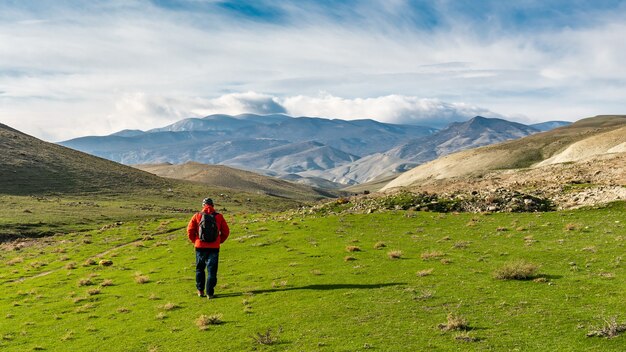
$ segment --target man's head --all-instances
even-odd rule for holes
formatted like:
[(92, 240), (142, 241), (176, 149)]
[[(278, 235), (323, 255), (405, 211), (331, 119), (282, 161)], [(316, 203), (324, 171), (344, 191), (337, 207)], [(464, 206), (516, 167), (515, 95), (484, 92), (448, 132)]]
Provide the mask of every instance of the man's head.
[(213, 206), (214, 204), (212, 199), (210, 198), (205, 198), (203, 201), (203, 206), (206, 205)]

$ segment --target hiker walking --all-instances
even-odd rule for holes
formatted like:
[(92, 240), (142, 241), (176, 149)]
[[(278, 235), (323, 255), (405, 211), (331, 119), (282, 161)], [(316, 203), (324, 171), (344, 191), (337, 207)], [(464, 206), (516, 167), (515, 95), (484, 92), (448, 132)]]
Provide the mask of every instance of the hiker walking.
[[(227, 240), (229, 233), (229, 228), (222, 214), (215, 212), (213, 201), (209, 197), (203, 200), (203, 208), (201, 212), (195, 214), (191, 219), (188, 225), (187, 230), (188, 238), (194, 244), (196, 256), (196, 283), (197, 293), (199, 297), (205, 297), (205, 287), (209, 300), (215, 297), (214, 291), (217, 281), (218, 264), (220, 244)], [(208, 277), (205, 273), (205, 267), (208, 272)]]

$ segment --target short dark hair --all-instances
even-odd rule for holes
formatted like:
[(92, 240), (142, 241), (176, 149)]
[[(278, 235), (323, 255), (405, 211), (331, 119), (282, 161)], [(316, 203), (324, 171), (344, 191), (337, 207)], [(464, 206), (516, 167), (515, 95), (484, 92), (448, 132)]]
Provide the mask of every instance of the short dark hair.
[(209, 205), (213, 206), (214, 204), (212, 199), (210, 198), (205, 198), (203, 201), (203, 205)]

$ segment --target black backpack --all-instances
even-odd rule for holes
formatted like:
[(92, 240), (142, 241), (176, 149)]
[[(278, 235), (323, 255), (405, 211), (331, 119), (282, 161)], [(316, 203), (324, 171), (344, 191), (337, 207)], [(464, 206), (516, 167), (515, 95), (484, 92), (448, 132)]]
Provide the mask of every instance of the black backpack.
[(210, 214), (203, 212), (201, 220), (199, 224), (199, 237), (201, 241), (206, 242), (213, 242), (217, 240), (218, 234), (218, 228), (217, 223), (215, 217), (218, 213), (214, 213)]

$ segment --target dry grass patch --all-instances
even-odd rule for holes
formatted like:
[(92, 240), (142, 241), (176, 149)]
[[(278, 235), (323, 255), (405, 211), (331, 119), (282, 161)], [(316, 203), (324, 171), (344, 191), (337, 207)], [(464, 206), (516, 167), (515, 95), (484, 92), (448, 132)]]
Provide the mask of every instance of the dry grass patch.
[(616, 317), (604, 318), (604, 324), (600, 327), (587, 333), (587, 337), (598, 337), (613, 338), (626, 331), (626, 323), (618, 323)]
[(417, 276), (422, 277), (426, 276), (431, 275), (434, 269), (432, 268), (428, 268), (430, 269), (425, 269), (417, 272)]
[(580, 229), (580, 225), (573, 223), (569, 223), (565, 225), (564, 228), (565, 231), (575, 231), (579, 229)]
[(65, 269), (70, 270), (76, 269), (77, 268), (77, 264), (74, 262), (70, 262), (65, 265)]
[(110, 279), (105, 279), (100, 285), (101, 287), (105, 287), (112, 286), (114, 285), (112, 280)]
[(393, 251), (389, 251), (387, 254), (390, 259), (398, 259), (402, 258), (403, 254), (404, 253), (400, 250), (391, 250)]
[(386, 246), (385, 242), (380, 241), (375, 244), (374, 244), (373, 248), (377, 250), (379, 250), (386, 247)]
[(149, 277), (140, 273), (136, 273), (134, 279), (135, 282), (139, 284), (144, 284), (149, 282), (150, 281)]
[(361, 250), (361, 248), (357, 246), (355, 246), (349, 245), (351, 246), (346, 246), (346, 248), (345, 248), (347, 252), (360, 252)]
[(345, 256), (344, 259), (345, 262), (353, 261), (357, 260), (357, 258), (352, 256)]
[(496, 279), (507, 280), (525, 280), (533, 278), (535, 276), (539, 266), (533, 263), (527, 262), (523, 260), (518, 260), (511, 262), (507, 263), (502, 267), (498, 269), (494, 272), (494, 276)]
[(100, 289), (94, 288), (93, 289), (89, 289), (87, 292), (87, 294), (91, 296), (96, 295), (101, 293)]
[(314, 270), (311, 270), (311, 274), (316, 275), (322, 275), (322, 274), (321, 270), (316, 269), (312, 269)]
[(429, 252), (425, 252), (421, 254), (421, 259), (423, 260), (427, 260), (438, 259), (444, 256), (446, 254), (440, 251), (431, 251)]
[(119, 307), (116, 311), (119, 313), (129, 313), (130, 311), (131, 310), (125, 307)]
[(181, 306), (177, 304), (169, 302), (159, 307), (164, 310), (169, 311), (176, 309), (181, 308)]
[(468, 322), (464, 317), (451, 313), (447, 314), (447, 322), (438, 325), (438, 328), (444, 331), (468, 330), (470, 329)]
[(83, 278), (78, 281), (78, 286), (80, 287), (85, 286), (89, 286), (94, 284), (90, 278)]
[(204, 331), (208, 329), (209, 325), (218, 325), (223, 323), (223, 314), (219, 314), (205, 315), (204, 314), (199, 317), (195, 320), (196, 325), (200, 330)]
[(109, 266), (113, 265), (113, 262), (110, 260), (100, 260), (98, 263), (98, 265), (103, 266)]
[(24, 261), (22, 257), (16, 257), (6, 262), (7, 265), (12, 266), (16, 264), (21, 263)]

